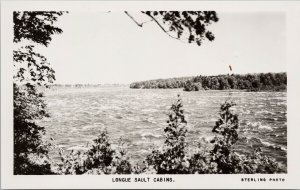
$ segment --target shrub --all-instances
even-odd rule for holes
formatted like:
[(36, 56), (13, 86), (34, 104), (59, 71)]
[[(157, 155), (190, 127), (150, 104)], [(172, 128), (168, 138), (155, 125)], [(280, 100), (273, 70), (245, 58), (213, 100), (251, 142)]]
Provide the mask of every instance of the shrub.
[(82, 174), (130, 174), (133, 170), (131, 164), (128, 160), (125, 149), (123, 148), (124, 144), (123, 140), (121, 138), (119, 143), (120, 150), (115, 150), (111, 147), (111, 143), (109, 141), (107, 130), (105, 130), (100, 132), (100, 135), (92, 142), (94, 142), (89, 149), (85, 152), (76, 151), (72, 151), (69, 153), (65, 154), (61, 148), (59, 152), (61, 160), (61, 163), (57, 164), (56, 173), (66, 175), (71, 174), (79, 175)]
[(236, 167), (235, 167), (238, 163), (238, 159), (236, 155), (232, 153), (231, 149), (232, 145), (236, 143), (238, 139), (238, 135), (237, 131), (239, 124), (238, 115), (233, 113), (231, 109), (235, 104), (235, 103), (227, 101), (221, 105), (219, 114), (219, 118), (214, 127), (212, 131), (221, 135), (216, 137), (210, 142), (215, 144), (211, 152), (212, 159), (211, 161), (217, 163), (217, 173), (236, 173)]
[(275, 160), (267, 156), (263, 155), (261, 149), (254, 150), (253, 155), (240, 155), (233, 151), (232, 147), (238, 140), (238, 135), (237, 130), (239, 126), (239, 122), (238, 115), (233, 112), (232, 107), (237, 105), (233, 102), (226, 101), (225, 103), (221, 105), (219, 115), (220, 116), (214, 127), (212, 131), (220, 135), (215, 137), (211, 142), (214, 145), (212, 150), (210, 151), (211, 161), (217, 164), (217, 173), (227, 174), (234, 173), (280, 173), (284, 171)]
[[(126, 146), (125, 148), (125, 143), (122, 137), (121, 137), (119, 141), (119, 150), (115, 151), (115, 155), (113, 160), (113, 164), (116, 169), (115, 173), (118, 174), (130, 174), (134, 172), (135, 169), (135, 173), (138, 173), (137, 170), (138, 172), (137, 168), (133, 168), (131, 163), (127, 160), (131, 159), (127, 156)], [(137, 165), (136, 167), (138, 167)]]
[(171, 107), (171, 111), (168, 116), (169, 116), (169, 120), (167, 121), (168, 125), (164, 130), (166, 137), (162, 150), (153, 150), (152, 154), (148, 155), (146, 159), (148, 166), (153, 168), (159, 174), (179, 174), (188, 173), (188, 169), (189, 165), (187, 158), (185, 155), (185, 139), (187, 131), (186, 127), (187, 123), (185, 119), (182, 101), (178, 94), (178, 99)]
[(189, 170), (191, 174), (213, 174), (217, 173), (217, 164), (213, 162), (211, 162), (212, 158), (212, 157), (207, 146), (205, 146), (200, 142), (199, 142), (195, 153), (191, 153), (191, 155), (189, 159), (190, 166)]
[(273, 159), (267, 156), (262, 154), (262, 150), (259, 148), (255, 150), (254, 150), (252, 154), (251, 155), (243, 156), (242, 159), (241, 164), (242, 168), (241, 173), (245, 173), (252, 174), (257, 173), (266, 174), (281, 173), (285, 172), (283, 168)]

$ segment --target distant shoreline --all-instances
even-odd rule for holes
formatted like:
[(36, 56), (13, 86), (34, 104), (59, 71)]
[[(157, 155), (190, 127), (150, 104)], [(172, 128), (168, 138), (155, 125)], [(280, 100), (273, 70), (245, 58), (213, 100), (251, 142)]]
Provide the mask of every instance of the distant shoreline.
[(166, 79), (160, 79), (144, 81), (136, 82), (130, 84), (130, 88), (141, 89), (164, 89), (183, 88), (184, 91), (190, 91), (213, 90), (235, 90), (258, 91), (287, 91), (287, 75), (285, 71), (280, 73), (266, 73), (246, 74), (242, 75), (238, 74), (234, 74), (211, 76), (202, 76), (202, 75), (191, 77), (170, 78)]
[[(85, 85), (81, 86), (67, 85), (62, 85), (58, 86), (54, 85), (52, 85), (47, 89), (51, 90), (58, 89), (79, 89), (98, 88), (110, 88), (127, 87), (126, 89), (139, 90), (179, 90), (183, 91), (183, 88), (175, 88), (161, 89), (155, 88), (157, 89), (151, 88), (153, 89), (147, 88), (129, 88), (129, 85)], [(198, 91), (199, 92), (210, 91), (214, 91), (231, 92), (287, 92), (287, 90), (276, 90), (278, 91), (270, 90), (265, 90), (253, 91), (245, 89), (226, 89), (222, 90), (216, 89), (208, 89), (206, 90), (203, 89)], [(46, 89), (46, 88), (43, 87), (43, 88), (39, 90)], [(190, 91), (185, 91), (188, 92)], [(41, 88), (40, 86), (39, 88)]]

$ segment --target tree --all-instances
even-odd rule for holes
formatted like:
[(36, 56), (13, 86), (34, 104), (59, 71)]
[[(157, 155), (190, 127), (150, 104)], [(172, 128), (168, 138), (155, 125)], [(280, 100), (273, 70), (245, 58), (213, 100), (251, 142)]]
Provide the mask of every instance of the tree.
[(252, 83), (252, 87), (257, 90), (259, 90), (261, 86), (260, 81), (259, 79), (255, 79)]
[(219, 116), (220, 114), (220, 116), (214, 127), (212, 131), (221, 135), (222, 136), (216, 137), (210, 142), (214, 143), (214, 147), (212, 151), (211, 150), (212, 158), (212, 162), (213, 162), (217, 163), (218, 173), (236, 173), (236, 166), (235, 168), (236, 162), (236, 158), (234, 154), (232, 154), (231, 149), (232, 145), (236, 143), (238, 139), (238, 135), (237, 131), (239, 124), (238, 115), (232, 112), (231, 108), (236, 105), (235, 104), (235, 103), (227, 101), (225, 103), (221, 105)]
[(178, 94), (178, 99), (171, 107), (169, 115), (169, 119), (167, 122), (168, 126), (164, 130), (166, 137), (164, 144), (163, 151), (158, 150), (154, 150), (151, 154), (147, 156), (146, 161), (149, 167), (151, 167), (159, 174), (179, 174), (188, 173), (188, 161), (185, 155), (185, 148), (186, 144), (185, 139), (187, 131), (186, 127), (187, 123), (185, 119), (182, 101)]
[(211, 89), (217, 90), (220, 89), (220, 85), (219, 82), (218, 77), (212, 77), (211, 80)]
[(210, 152), (210, 162), (216, 163), (216, 173), (228, 174), (239, 173), (247, 174), (260, 173), (281, 173), (284, 171), (275, 160), (267, 156), (263, 155), (261, 149), (257, 149), (253, 151), (253, 154), (249, 155), (240, 155), (235, 152), (233, 148), (234, 144), (239, 140), (238, 132), (239, 122), (238, 114), (231, 108), (237, 104), (231, 101), (227, 101), (221, 105), (219, 115), (220, 116), (214, 127), (212, 132), (219, 134), (210, 142), (213, 143), (213, 148)]
[(193, 82), (189, 80), (189, 81), (186, 82), (183, 89), (185, 91), (198, 91), (203, 89), (202, 84), (203, 83), (199, 82), (193, 83)]
[[(48, 151), (47, 146), (42, 142), (42, 137), (45, 132), (44, 127), (39, 126), (33, 121), (36, 119), (40, 119), (48, 116), (46, 109), (46, 105), (43, 99), (43, 94), (38, 92), (36, 86), (46, 86), (55, 80), (54, 71), (50, 66), (45, 57), (34, 51), (34, 45), (26, 45), (13, 52), (13, 56), (15, 72), (13, 77), (14, 79), (14, 161), (14, 174), (52, 174), (49, 162), (47, 162), (47, 155)], [(55, 33), (62, 33), (62, 30), (53, 25), (57, 18), (63, 14), (63, 12), (33, 12), (26, 11), (22, 12), (13, 12), (14, 30), (14, 42), (17, 43), (24, 39), (30, 40), (35, 43), (41, 44), (47, 46), (51, 40), (51, 35)]]
[(236, 89), (237, 87), (237, 81), (235, 77), (231, 76), (229, 76), (228, 79), (228, 84), (229, 84), (231, 89)]
[(63, 15), (64, 12), (62, 11), (57, 12), (53, 11), (25, 11), (21, 12), (16, 10), (13, 14), (14, 28), (14, 41), (15, 43), (19, 42), (23, 39), (27, 39), (39, 44), (43, 45), (48, 46), (48, 45), (52, 39), (51, 37), (54, 33), (58, 34), (62, 33), (62, 29), (58, 28), (53, 25), (57, 20), (59, 16)]
[[(188, 43), (196, 43), (199, 47), (206, 38), (208, 40), (212, 42), (215, 38), (212, 32), (207, 29), (208, 26), (213, 23), (218, 21), (219, 19), (215, 11), (141, 11), (141, 13), (147, 15), (150, 19), (158, 25), (162, 31), (170, 37), (177, 40)], [(139, 23), (128, 11), (124, 11), (139, 27), (143, 27), (146, 22)]]
[(230, 86), (226, 78), (224, 77), (220, 77), (219, 80), (219, 88), (220, 90), (229, 89), (230, 87)]
[(34, 47), (33, 45), (28, 45), (26, 46), (21, 48), (13, 52), (14, 66), (15, 67), (14, 82), (20, 85), (23, 84), (28, 84), (42, 86), (46, 86), (50, 83), (52, 83), (55, 79), (55, 74), (54, 76), (55, 71), (50, 67), (50, 63), (48, 63), (46, 58), (40, 54), (35, 52), (34, 49), (33, 51)]
[[(58, 12), (50, 11), (24, 11), (22, 12), (18, 11), (13, 12), (14, 30), (14, 43), (18, 43), (23, 39), (29, 40), (35, 43), (40, 44), (46, 46), (51, 42), (53, 34), (61, 34), (63, 30), (53, 25), (57, 20), (64, 12), (62, 11)], [(26, 45), (28, 46), (23, 46), (19, 49), (13, 52), (14, 66), (16, 68), (16, 72), (14, 76), (14, 82), (20, 84), (20, 83), (25, 84), (29, 83), (32, 85), (46, 85), (53, 82), (55, 80), (54, 71), (50, 66), (45, 57), (40, 54), (35, 52), (34, 45)]]

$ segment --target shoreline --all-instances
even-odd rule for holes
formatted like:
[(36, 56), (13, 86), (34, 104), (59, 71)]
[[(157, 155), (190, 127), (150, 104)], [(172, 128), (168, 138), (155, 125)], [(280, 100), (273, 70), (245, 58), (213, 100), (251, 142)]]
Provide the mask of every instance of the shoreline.
[(129, 85), (86, 85), (78, 86), (70, 85), (58, 86), (52, 85), (54, 86), (49, 86), (49, 88), (39, 88), (42, 89), (52, 90), (65, 89), (87, 89), (94, 88), (92, 89), (103, 88), (122, 88), (136, 90), (178, 90), (176, 89), (181, 90), (184, 92), (193, 92), (210, 91), (214, 92), (212, 91), (220, 92), (218, 91), (229, 92), (287, 92), (287, 89), (281, 90), (283, 89), (278, 90), (274, 89), (275, 90), (254, 90), (242, 89), (244, 90), (238, 89), (226, 89), (222, 90), (214, 89), (206, 89), (208, 90), (203, 89), (196, 91), (195, 90), (191, 91), (187, 91), (183, 90), (185, 88), (130, 88)]

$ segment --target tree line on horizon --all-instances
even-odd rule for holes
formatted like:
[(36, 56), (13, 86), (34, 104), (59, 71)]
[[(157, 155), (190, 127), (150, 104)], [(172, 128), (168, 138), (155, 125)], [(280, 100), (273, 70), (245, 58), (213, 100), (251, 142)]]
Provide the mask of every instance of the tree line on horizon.
[(258, 91), (285, 91), (287, 87), (287, 76), (286, 72), (281, 72), (279, 73), (268, 73), (246, 74), (238, 74), (210, 76), (205, 76), (201, 75), (193, 77), (185, 77), (177, 78), (161, 79), (136, 82), (130, 84), (130, 88), (139, 89), (164, 89), (183, 88), (184, 91), (214, 90), (224, 90), (233, 89), (237, 90)]

